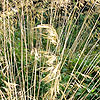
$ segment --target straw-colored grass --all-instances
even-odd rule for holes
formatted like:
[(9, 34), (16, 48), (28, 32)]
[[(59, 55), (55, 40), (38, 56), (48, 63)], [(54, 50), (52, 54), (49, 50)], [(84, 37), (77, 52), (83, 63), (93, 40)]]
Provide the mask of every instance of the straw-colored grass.
[(77, 0), (77, 2), (70, 0), (1, 0), (0, 5), (0, 100), (99, 100), (100, 98), (100, 0)]

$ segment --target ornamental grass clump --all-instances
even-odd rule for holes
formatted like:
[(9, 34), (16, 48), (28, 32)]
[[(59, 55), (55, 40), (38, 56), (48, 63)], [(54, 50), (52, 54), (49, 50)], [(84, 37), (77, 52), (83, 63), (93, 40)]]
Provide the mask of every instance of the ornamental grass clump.
[(100, 11), (99, 13), (100, 5), (100, 0), (78, 0), (77, 2), (70, 0), (1, 0), (0, 5), (0, 100), (99, 100), (100, 98)]

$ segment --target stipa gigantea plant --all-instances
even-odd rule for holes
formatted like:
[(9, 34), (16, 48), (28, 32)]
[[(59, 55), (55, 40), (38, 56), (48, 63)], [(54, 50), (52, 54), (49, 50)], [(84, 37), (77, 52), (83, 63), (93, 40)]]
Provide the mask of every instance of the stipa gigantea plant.
[(10, 0), (2, 0), (2, 10), (0, 13), (0, 55), (0, 99), (5, 100), (64, 100), (62, 99), (69, 100), (92, 100), (99, 99), (100, 91), (100, 34), (100, 30), (99, 26), (100, 20), (100, 13), (95, 10), (99, 9), (99, 1), (95, 0), (91, 2), (84, 3), (80, 1), (76, 2), (77, 3), (72, 4), (67, 0), (46, 0), (42, 1), (36, 0), (21, 0), (23, 1), (17, 0), (18, 1)]
[(47, 30), (48, 35), (42, 34), (40, 35), (43, 35), (46, 39), (51, 40), (49, 41), (55, 45), (58, 43), (58, 36), (55, 29), (51, 26), (50, 25), (42, 24), (43, 25), (39, 25), (35, 28), (46, 28)]

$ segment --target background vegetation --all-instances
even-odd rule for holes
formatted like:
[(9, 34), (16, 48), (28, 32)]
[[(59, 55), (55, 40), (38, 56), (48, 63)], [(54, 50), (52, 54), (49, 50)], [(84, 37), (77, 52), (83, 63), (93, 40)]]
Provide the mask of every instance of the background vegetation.
[(100, 98), (100, 1), (98, 0), (39, 0), (1, 0), (0, 3), (0, 100), (99, 100)]

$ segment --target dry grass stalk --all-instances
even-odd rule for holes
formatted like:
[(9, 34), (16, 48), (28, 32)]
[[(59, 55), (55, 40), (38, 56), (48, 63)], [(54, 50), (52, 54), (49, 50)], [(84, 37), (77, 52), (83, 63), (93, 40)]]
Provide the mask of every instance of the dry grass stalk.
[[(96, 69), (100, 62), (100, 52), (96, 48), (100, 49), (99, 46), (100, 37), (98, 29), (100, 14), (97, 10), (99, 7), (99, 0), (91, 0), (91, 2), (87, 2), (86, 6), (82, 0), (81, 2), (77, 1), (76, 5), (67, 5), (70, 3), (70, 0), (47, 0), (43, 1), (33, 0), (2, 0), (2, 9), (0, 12), (0, 74), (0, 78), (2, 78), (2, 81), (0, 80), (1, 87), (0, 88), (0, 99), (5, 100), (46, 100), (67, 99), (71, 100), (75, 99), (80, 100), (84, 99), (88, 99), (88, 96), (96, 90), (98, 95), (99, 93), (98, 89), (100, 85), (99, 82), (100, 80), (99, 75), (100, 77), (99, 67)], [(80, 88), (83, 92), (77, 97), (76, 95), (79, 91)], [(63, 80), (63, 75), (69, 76), (69, 78)], [(90, 98), (92, 99), (96, 98), (98, 99), (100, 98), (93, 94), (94, 96)], [(90, 81), (86, 87), (86, 83), (87, 79)], [(84, 11), (86, 7), (87, 11)], [(93, 75), (94, 73), (97, 73), (93, 76)], [(3, 87), (2, 83), (5, 85)], [(93, 86), (91, 89), (91, 84)], [(19, 85), (20, 89), (17, 87)], [(68, 10), (66, 7), (68, 6)], [(96, 9), (96, 11), (92, 10)], [(87, 92), (87, 94), (84, 93)]]

